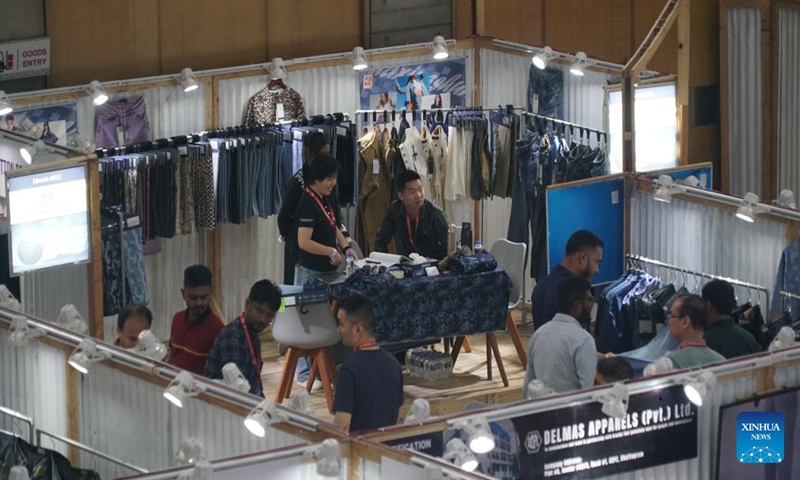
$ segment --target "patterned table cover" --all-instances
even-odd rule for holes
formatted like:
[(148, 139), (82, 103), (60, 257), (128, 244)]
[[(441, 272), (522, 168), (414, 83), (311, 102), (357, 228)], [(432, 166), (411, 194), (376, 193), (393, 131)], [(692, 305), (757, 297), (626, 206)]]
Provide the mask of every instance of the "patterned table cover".
[(442, 338), (493, 332), (505, 329), (508, 305), (512, 284), (510, 277), (505, 271), (497, 269), (492, 271), (472, 274), (406, 278), (399, 280), (390, 275), (366, 275), (353, 278), (344, 283), (327, 286), (329, 296), (339, 298), (355, 293), (359, 293), (373, 300), (376, 322), (376, 340), (382, 344), (422, 341)]

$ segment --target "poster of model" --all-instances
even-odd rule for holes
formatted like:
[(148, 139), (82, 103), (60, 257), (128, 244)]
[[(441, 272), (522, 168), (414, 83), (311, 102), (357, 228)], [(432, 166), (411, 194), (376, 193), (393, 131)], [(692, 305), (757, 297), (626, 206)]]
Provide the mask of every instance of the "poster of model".
[(0, 129), (35, 137), (46, 142), (63, 146), (68, 146), (74, 139), (78, 132), (77, 119), (77, 106), (74, 102), (69, 104), (46, 106), (23, 110), (16, 110), (11, 113), (0, 118)]
[[(386, 110), (388, 114), (376, 118), (377, 123), (388, 123), (392, 121), (391, 114), (392, 110), (399, 112), (403, 110), (430, 110), (441, 108), (461, 107), (466, 106), (466, 59), (455, 59), (415, 65), (397, 66), (364, 71), (360, 73), (360, 109), (365, 110)], [(400, 113), (394, 115), (394, 123), (399, 127), (401, 120)], [(368, 117), (368, 123), (372, 123), (372, 118)], [(410, 113), (406, 119), (411, 122)]]

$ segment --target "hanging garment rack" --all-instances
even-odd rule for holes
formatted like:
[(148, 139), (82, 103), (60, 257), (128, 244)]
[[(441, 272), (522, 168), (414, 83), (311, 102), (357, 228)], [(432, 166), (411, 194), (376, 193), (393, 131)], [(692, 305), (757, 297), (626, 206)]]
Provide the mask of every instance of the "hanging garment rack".
[(537, 119), (556, 124), (563, 125), (564, 127), (568, 127), (572, 130), (577, 129), (581, 131), (581, 132), (586, 131), (597, 134), (599, 140), (600, 136), (604, 136), (608, 144), (608, 136), (607, 132), (566, 121), (525, 111), (524, 115), (528, 117)]
[(398, 113), (401, 117), (409, 113), (414, 121), (418, 112), (420, 115), (420, 120), (426, 120), (429, 114), (457, 112), (486, 112), (501, 111), (509, 113), (516, 111), (524, 111), (524, 107), (516, 107), (512, 105), (507, 105), (496, 108), (485, 108), (481, 106), (468, 107), (455, 107), (422, 109), (372, 109), (356, 110), (355, 115), (363, 115), (363, 123), (369, 121), (368, 115), (372, 114), (372, 123), (378, 123), (378, 115), (387, 115), (391, 114), (392, 121), (396, 120)]
[(312, 116), (306, 119), (301, 120), (277, 122), (255, 126), (238, 126), (215, 129), (194, 133), (121, 146), (95, 150), (95, 154), (100, 158), (131, 154), (172, 147), (177, 147), (205, 141), (209, 138), (247, 135), (259, 133), (284, 126), (299, 127), (349, 121), (349, 114), (340, 112), (330, 114)]
[(794, 294), (789, 292), (781, 291), (780, 290), (779, 295), (785, 298), (796, 300), (800, 300), (800, 295)]
[(679, 266), (670, 264), (647, 258), (642, 256), (627, 254), (626, 257), (631, 265), (635, 266), (640, 263), (648, 264), (667, 269), (693, 276), (715, 280), (724, 280), (732, 285), (741, 287), (750, 290), (760, 291), (764, 293), (766, 301), (766, 305), (769, 305), (769, 289), (759, 285), (753, 284), (730, 278), (687, 269)]

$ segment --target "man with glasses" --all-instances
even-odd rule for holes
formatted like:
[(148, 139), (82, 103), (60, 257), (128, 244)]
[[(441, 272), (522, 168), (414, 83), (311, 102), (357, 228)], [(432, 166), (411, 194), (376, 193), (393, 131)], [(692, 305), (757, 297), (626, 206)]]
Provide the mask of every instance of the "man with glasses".
[(670, 308), (668, 321), (671, 335), (681, 342), (680, 346), (668, 356), (676, 369), (684, 369), (724, 361), (725, 357), (708, 347), (704, 337), (704, 330), (708, 322), (707, 304), (702, 298), (696, 295), (685, 294), (677, 297), (673, 302)]
[(597, 356), (594, 338), (584, 329), (591, 321), (591, 313), (594, 301), (591, 292), (591, 285), (587, 279), (577, 276), (571, 276), (562, 280), (556, 290), (559, 312), (551, 320), (535, 331), (529, 344), (528, 362), (522, 397), (526, 397), (528, 384), (535, 379), (539, 379), (558, 393), (590, 388), (594, 385), (597, 368)]

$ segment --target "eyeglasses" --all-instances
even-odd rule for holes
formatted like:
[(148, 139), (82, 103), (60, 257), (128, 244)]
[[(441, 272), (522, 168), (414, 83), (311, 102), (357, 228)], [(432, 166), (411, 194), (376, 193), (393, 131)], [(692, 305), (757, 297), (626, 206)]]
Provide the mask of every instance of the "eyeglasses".
[(672, 314), (670, 313), (667, 318), (669, 319), (674, 318), (681, 318), (684, 316), (682, 315), (676, 314)]

